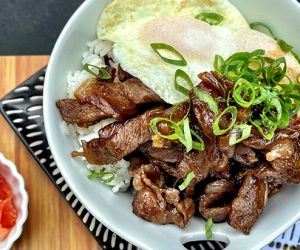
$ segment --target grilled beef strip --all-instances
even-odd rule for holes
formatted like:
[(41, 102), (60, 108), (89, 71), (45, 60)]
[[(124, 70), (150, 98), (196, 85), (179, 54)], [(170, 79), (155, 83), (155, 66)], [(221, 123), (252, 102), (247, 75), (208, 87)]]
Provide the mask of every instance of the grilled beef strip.
[(116, 82), (108, 83), (103, 80), (99, 81), (95, 78), (91, 78), (82, 83), (79, 88), (75, 92), (76, 99), (68, 99), (58, 100), (56, 104), (59, 109), (64, 121), (86, 127), (95, 123), (105, 118), (114, 118), (120, 121), (123, 121), (130, 117), (139, 111), (140, 105), (147, 103), (163, 103), (162, 99), (151, 90), (141, 83), (142, 82), (136, 78), (130, 78), (123, 82)]
[(207, 185), (204, 190), (204, 194), (200, 196), (199, 207), (199, 211), (202, 216), (207, 219), (212, 218), (214, 222), (218, 222), (225, 221), (228, 215), (230, 208), (230, 203), (234, 197), (233, 197), (237, 192), (237, 187), (234, 181), (232, 180), (221, 179), (212, 182)]
[(268, 187), (267, 183), (263, 180), (259, 179), (252, 174), (248, 174), (245, 178), (237, 196), (233, 201), (230, 207), (228, 218), (228, 223), (234, 228), (241, 231), (245, 234), (249, 234), (250, 230), (257, 220), (259, 216), (262, 212), (265, 206), (267, 200), (268, 194)]
[(111, 164), (116, 162), (120, 160), (125, 156), (137, 149), (140, 145), (150, 140), (151, 140), (152, 133), (149, 126), (150, 121), (154, 118), (163, 115), (164, 111), (163, 109), (158, 108), (147, 111), (143, 114), (135, 118), (130, 119), (124, 123), (119, 123), (119, 122), (110, 124), (103, 128), (99, 132), (99, 138), (94, 139), (88, 142), (84, 141), (82, 143), (83, 148), (83, 152), (73, 152), (73, 156), (81, 156), (85, 157), (90, 164), (96, 164), (100, 165), (107, 164)]
[(181, 200), (179, 194), (180, 194), (178, 190), (173, 188), (163, 187), (164, 177), (156, 166), (152, 164), (148, 165), (143, 165), (137, 172), (134, 177), (133, 183), (134, 187), (137, 191), (132, 204), (133, 206), (133, 212), (138, 216), (146, 220), (159, 224), (168, 224), (173, 223), (182, 228), (186, 225), (195, 212), (195, 206), (192, 199), (188, 198)]
[(68, 122), (66, 123), (76, 124), (81, 127), (87, 127), (94, 124), (100, 120), (101, 120), (108, 117), (102, 110), (92, 105), (88, 104), (80, 104), (78, 100), (74, 99), (61, 99), (56, 102), (56, 105), (60, 111), (64, 121)]

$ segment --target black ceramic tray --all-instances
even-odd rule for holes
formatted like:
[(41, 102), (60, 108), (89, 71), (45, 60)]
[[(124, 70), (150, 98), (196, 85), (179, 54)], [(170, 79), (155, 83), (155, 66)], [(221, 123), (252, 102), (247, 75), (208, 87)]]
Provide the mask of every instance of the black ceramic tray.
[[(46, 68), (43, 68), (23, 83), (18, 86), (4, 97), (0, 102), (0, 110), (2, 114), (43, 170), (58, 190), (91, 233), (99, 244), (105, 249), (117, 250), (118, 249), (130, 249), (134, 250), (138, 248), (129, 243), (108, 229), (92, 215), (88, 211), (80, 202), (69, 187), (61, 174), (54, 161), (49, 148), (45, 133), (43, 118), (42, 100), (44, 79)], [(284, 234), (268, 245), (265, 249), (280, 249), (284, 247), (291, 249), (298, 249), (300, 240), (300, 232), (296, 229), (300, 227), (300, 223), (298, 227), (295, 225)], [(191, 242), (184, 245), (188, 249), (202, 249), (207, 250), (214, 249), (216, 250), (225, 248), (225, 243), (210, 241), (202, 241), (200, 242)], [(285, 244), (284, 241), (294, 245), (293, 246)]]

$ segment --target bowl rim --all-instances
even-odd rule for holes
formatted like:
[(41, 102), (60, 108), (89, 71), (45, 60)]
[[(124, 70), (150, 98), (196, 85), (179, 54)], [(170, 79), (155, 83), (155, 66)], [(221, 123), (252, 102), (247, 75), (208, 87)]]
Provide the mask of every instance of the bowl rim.
[(18, 181), (19, 185), (19, 190), (18, 190), (22, 197), (22, 202), (20, 207), (22, 212), (20, 217), (17, 221), (15, 225), (16, 229), (14, 233), (12, 234), (10, 233), (5, 240), (7, 240), (7, 242), (3, 250), (10, 249), (16, 240), (20, 237), (23, 230), (23, 226), (28, 217), (28, 194), (25, 188), (25, 183), (23, 178), (18, 171), (16, 165), (11, 161), (6, 158), (5, 157), (1, 152), (0, 154), (0, 162), (6, 166), (10, 169), (10, 174)]

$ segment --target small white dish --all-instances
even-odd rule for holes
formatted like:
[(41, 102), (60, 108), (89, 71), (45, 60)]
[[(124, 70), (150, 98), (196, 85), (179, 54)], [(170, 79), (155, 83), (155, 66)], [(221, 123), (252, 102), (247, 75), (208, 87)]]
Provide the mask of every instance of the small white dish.
[(23, 229), (23, 225), (28, 217), (28, 195), (25, 189), (24, 181), (22, 176), (18, 172), (16, 167), (14, 163), (7, 159), (0, 153), (0, 168), (0, 173), (8, 183), (11, 189), (13, 196), (13, 202), (17, 210), (17, 218), (15, 226), (11, 230), (6, 238), (2, 242), (0, 239), (0, 250), (9, 250), (12, 246), (15, 241), (19, 238), (21, 234)]
[[(204, 220), (193, 217), (185, 229), (181, 229), (173, 225), (158, 225), (144, 221), (133, 214), (131, 205), (133, 198), (132, 194), (128, 192), (115, 194), (108, 188), (98, 183), (89, 181), (86, 177), (88, 171), (85, 166), (69, 156), (72, 149), (72, 140), (59, 129), (62, 119), (55, 104), (58, 99), (62, 98), (65, 90), (67, 73), (70, 70), (74, 71), (80, 69), (82, 53), (87, 50), (86, 43), (96, 39), (96, 25), (103, 9), (112, 0), (86, 0), (74, 14), (68, 22), (57, 41), (48, 65), (44, 89), (44, 118), (47, 137), (51, 151), (62, 174), (72, 190), (84, 206), (100, 221), (110, 229), (126, 240), (145, 250), (184, 249), (183, 243), (195, 240), (205, 239), (205, 233)], [(277, 195), (269, 200), (267, 206), (248, 236), (244, 235), (230, 227), (227, 223), (214, 224), (212, 240), (218, 240), (229, 243), (227, 250), (256, 250), (260, 249), (269, 243), (300, 218), (299, 200), (300, 194), (300, 186), (286, 185)], [(295, 46), (296, 52), (300, 53), (300, 38), (299, 34), (300, 12), (300, 4), (295, 0), (231, 0), (232, 4), (238, 8), (249, 22), (261, 21), (270, 25), (278, 36)]]

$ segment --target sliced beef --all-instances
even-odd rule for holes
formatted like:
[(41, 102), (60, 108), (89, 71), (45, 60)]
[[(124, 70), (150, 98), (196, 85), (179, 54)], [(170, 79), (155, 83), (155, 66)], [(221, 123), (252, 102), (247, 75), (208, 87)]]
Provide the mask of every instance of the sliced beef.
[(277, 186), (279, 185), (291, 183), (298, 184), (300, 183), (300, 169), (292, 169), (294, 168), (285, 169), (285, 171), (280, 171), (280, 172), (274, 169), (270, 163), (266, 162), (261, 162), (263, 163), (259, 163), (257, 167), (255, 168), (253, 172), (255, 176), (266, 181), (267, 183), (271, 183)]
[(76, 91), (74, 95), (82, 105), (87, 103), (96, 107), (100, 109), (109, 117), (113, 117), (121, 121), (131, 116), (138, 111), (139, 105), (147, 103), (156, 102), (163, 103), (162, 99), (151, 90), (144, 85), (139, 79), (135, 78), (131, 78), (123, 82), (114, 82), (109, 84), (105, 84), (94, 81), (87, 81), (82, 84)]
[(199, 74), (199, 78), (201, 79), (203, 87), (204, 90), (204, 88), (210, 92), (214, 97), (220, 97), (224, 99), (226, 99), (230, 90), (232, 90), (234, 86), (234, 83), (224, 77), (219, 75), (215, 72), (205, 72)]
[(162, 116), (164, 110), (160, 109), (155, 109), (146, 112), (142, 115), (127, 121), (124, 123), (116, 123), (110, 124), (99, 131), (99, 138), (94, 139), (88, 142), (83, 141), (82, 143), (84, 151), (81, 153), (77, 152), (73, 152), (73, 156), (81, 156), (85, 157), (90, 164), (96, 164), (100, 165), (107, 164), (111, 164), (116, 162), (135, 150), (142, 144), (150, 140), (152, 133), (149, 126), (150, 120), (156, 117)]
[(300, 157), (300, 148), (299, 141), (296, 139), (284, 138), (286, 139), (280, 139), (276, 140), (266, 148), (266, 160), (269, 161), (274, 169), (280, 172), (286, 172), (287, 169), (293, 169), (298, 168)]
[[(221, 76), (220, 76), (215, 72), (205, 72), (198, 75), (202, 82), (197, 86), (197, 89), (214, 97), (215, 98), (220, 98), (224, 100), (227, 98), (228, 93), (232, 90), (234, 86), (233, 82), (232, 82)], [(206, 102), (202, 101), (195, 95), (194, 91), (191, 91), (190, 96), (192, 102), (192, 106), (194, 114), (200, 126), (203, 133), (208, 139), (213, 140), (215, 136), (213, 133), (212, 126), (214, 122), (218, 115), (212, 112)], [(229, 121), (221, 121), (221, 123), (226, 123)]]
[(225, 221), (230, 209), (229, 205), (237, 191), (236, 185), (235, 185), (234, 181), (230, 180), (221, 179), (210, 183), (206, 186), (204, 190), (204, 194), (200, 198), (199, 207), (199, 211), (202, 216), (207, 219), (212, 218), (214, 222), (218, 222)]
[(212, 140), (215, 138), (214, 134), (212, 130), (212, 126), (214, 122), (217, 117), (210, 109), (207, 103), (202, 101), (198, 98), (196, 96), (194, 92), (190, 92), (190, 97), (192, 102), (192, 106), (193, 112), (198, 123), (204, 135), (208, 138)]
[(118, 77), (120, 82), (123, 82), (131, 78), (133, 78), (133, 76), (127, 72), (123, 70), (121, 66), (119, 64), (118, 69)]
[(240, 143), (236, 145), (234, 154), (232, 158), (233, 159), (244, 166), (251, 166), (259, 161), (258, 157), (256, 155), (255, 151), (249, 147)]
[(75, 99), (61, 99), (56, 102), (56, 106), (57, 106), (61, 114), (64, 121), (68, 123), (75, 124), (76, 124), (81, 127), (87, 127), (96, 123), (100, 120), (101, 120), (108, 117), (102, 110), (96, 107), (89, 104), (81, 104)]
[(152, 160), (165, 161), (163, 162), (172, 163), (177, 163), (181, 161), (182, 160), (185, 149), (183, 148), (182, 144), (177, 144), (173, 143), (174, 146), (168, 147), (165, 146), (160, 148), (156, 147), (153, 146), (152, 142), (147, 142), (139, 147), (139, 150)]
[(234, 147), (224, 147), (223, 150), (220, 147), (217, 139), (216, 139), (212, 141), (210, 140), (205, 142), (205, 149), (207, 161), (209, 162), (209, 166), (211, 171), (214, 172), (219, 173), (223, 172), (224, 173), (229, 171), (229, 158), (233, 156), (234, 151)]
[(228, 223), (236, 229), (241, 231), (245, 234), (249, 234), (250, 230), (257, 220), (259, 216), (262, 212), (265, 206), (267, 200), (268, 192), (268, 187), (267, 183), (263, 180), (259, 179), (253, 175), (251, 174), (246, 176), (242, 186), (239, 191), (238, 197), (234, 199), (231, 205), (228, 217)]
[(173, 223), (182, 228), (186, 225), (195, 212), (195, 206), (192, 199), (188, 198), (180, 200), (179, 191), (173, 188), (161, 188), (161, 182), (156, 180), (161, 180), (162, 176), (158, 169), (152, 165), (146, 165), (141, 167), (134, 177), (133, 184), (137, 192), (132, 204), (133, 206), (133, 212), (138, 216), (146, 220), (159, 224), (166, 224)]

